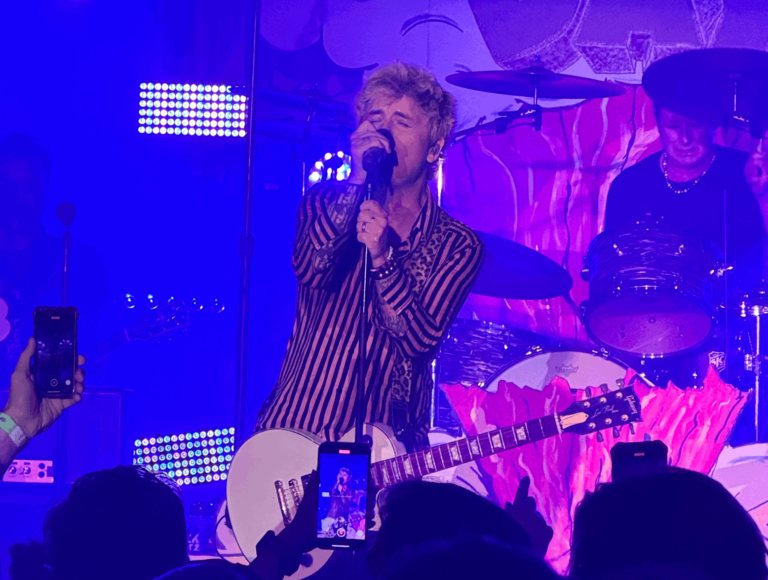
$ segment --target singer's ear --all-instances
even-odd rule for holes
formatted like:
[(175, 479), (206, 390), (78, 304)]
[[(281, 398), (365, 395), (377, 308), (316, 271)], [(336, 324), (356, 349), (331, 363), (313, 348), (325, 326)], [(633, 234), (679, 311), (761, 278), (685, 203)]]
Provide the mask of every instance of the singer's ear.
[(430, 164), (436, 162), (445, 144), (445, 140), (446, 139), (442, 138), (437, 141), (431, 145), (428, 151), (427, 160)]

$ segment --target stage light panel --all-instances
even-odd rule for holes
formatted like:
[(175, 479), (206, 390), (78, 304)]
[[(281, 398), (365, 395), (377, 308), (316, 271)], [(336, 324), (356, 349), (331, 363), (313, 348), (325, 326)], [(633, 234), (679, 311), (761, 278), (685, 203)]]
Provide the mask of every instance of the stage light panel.
[(154, 472), (163, 472), (176, 481), (179, 486), (226, 480), (234, 449), (234, 428), (226, 428), (139, 439), (134, 441), (133, 463)]
[(328, 152), (319, 160), (314, 163), (307, 177), (309, 186), (310, 186), (322, 181), (343, 181), (347, 179), (351, 172), (351, 156), (342, 151)]
[(183, 135), (229, 137), (242, 137), (246, 136), (247, 96), (238, 93), (243, 92), (245, 88), (228, 85), (214, 85), (151, 83), (140, 83), (138, 132), (144, 134)]

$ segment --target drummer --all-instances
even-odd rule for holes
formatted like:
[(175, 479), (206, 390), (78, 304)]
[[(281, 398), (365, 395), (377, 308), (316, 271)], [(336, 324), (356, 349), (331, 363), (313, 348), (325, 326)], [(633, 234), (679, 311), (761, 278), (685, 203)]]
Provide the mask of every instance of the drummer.
[(674, 111), (656, 103), (654, 109), (663, 149), (622, 172), (612, 183), (608, 194), (605, 218), (605, 230), (618, 228), (640, 220), (660, 221), (678, 233), (704, 237), (716, 243), (725, 255), (726, 263), (735, 266), (735, 280), (739, 292), (748, 291), (761, 278), (762, 244), (765, 234), (765, 228), (758, 203), (745, 177), (748, 154), (715, 145), (715, 123), (703, 113)]

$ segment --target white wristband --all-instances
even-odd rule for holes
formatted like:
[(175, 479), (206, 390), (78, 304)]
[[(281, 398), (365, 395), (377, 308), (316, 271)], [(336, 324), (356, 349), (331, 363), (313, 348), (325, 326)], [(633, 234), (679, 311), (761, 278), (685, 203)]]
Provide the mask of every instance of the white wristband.
[(8, 434), (16, 447), (20, 447), (27, 443), (28, 439), (25, 433), (7, 413), (0, 413), (0, 430)]

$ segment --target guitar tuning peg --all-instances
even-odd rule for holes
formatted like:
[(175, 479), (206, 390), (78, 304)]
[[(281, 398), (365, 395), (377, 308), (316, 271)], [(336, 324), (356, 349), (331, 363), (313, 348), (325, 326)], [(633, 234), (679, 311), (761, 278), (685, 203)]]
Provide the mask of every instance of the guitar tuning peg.
[(589, 387), (589, 386), (584, 389), (586, 394), (587, 398), (592, 398), (592, 387)]
[(618, 438), (620, 435), (620, 431), (619, 427), (615, 426), (612, 430), (614, 438)]
[(599, 430), (596, 434), (596, 437), (598, 442), (602, 442), (604, 441), (604, 437), (600, 431)]
[(607, 383), (602, 383), (604, 384), (599, 385), (599, 387), (602, 393), (605, 394), (609, 393), (610, 391), (608, 387)]
[(629, 423), (629, 427), (631, 434), (633, 434), (634, 435), (636, 431), (635, 432), (635, 427), (634, 423)]

